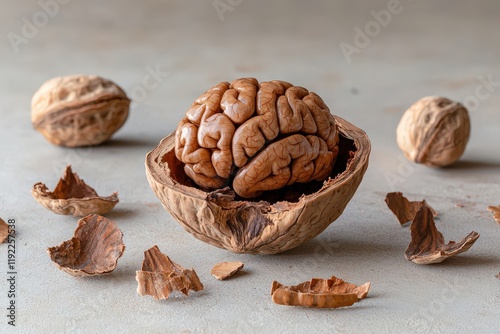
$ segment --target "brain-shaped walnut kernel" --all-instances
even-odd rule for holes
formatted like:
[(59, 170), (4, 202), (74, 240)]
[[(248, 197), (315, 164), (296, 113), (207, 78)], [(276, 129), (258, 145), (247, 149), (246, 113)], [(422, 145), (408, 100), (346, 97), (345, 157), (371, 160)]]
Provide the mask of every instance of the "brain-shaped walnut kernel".
[(304, 88), (282, 81), (259, 82), (253, 78), (242, 78), (229, 83), (222, 82), (211, 88), (195, 101), (177, 127), (175, 141), (175, 153), (177, 158), (184, 163), (184, 172), (199, 186), (208, 189), (217, 189), (232, 183), (232, 187), (237, 194), (245, 198), (257, 197), (265, 191), (278, 189), (288, 185), (326, 179), (331, 173), (338, 154), (338, 133), (334, 117), (320, 97)]

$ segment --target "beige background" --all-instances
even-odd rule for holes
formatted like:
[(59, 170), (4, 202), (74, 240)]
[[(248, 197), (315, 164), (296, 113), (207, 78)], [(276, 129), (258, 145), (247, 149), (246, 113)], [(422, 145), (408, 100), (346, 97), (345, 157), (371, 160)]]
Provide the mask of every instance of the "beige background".
[[(16, 219), (18, 234), (17, 331), (22, 332), (98, 332), (201, 333), (224, 332), (412, 333), (499, 332), (500, 303), (499, 280), (494, 276), (500, 272), (499, 241), (500, 228), (485, 207), (500, 204), (500, 82), (499, 1), (404, 1), (395, 7), (393, 1), (223, 1), (226, 12), (218, 14), (213, 1), (50, 1), (12, 1), (4, 0), (0, 14), (1, 51), (0, 56), (0, 149), (3, 157), (0, 166), (0, 217)], [(373, 146), (369, 169), (362, 184), (342, 216), (317, 238), (291, 251), (273, 256), (236, 255), (202, 243), (185, 232), (160, 205), (147, 183), (144, 170), (144, 155), (173, 130), (192, 101), (213, 83), (245, 76), (256, 76), (259, 80), (282, 79), (318, 92), (334, 112), (367, 131)], [(124, 233), (127, 249), (114, 273), (105, 277), (75, 279), (54, 268), (45, 249), (72, 237), (76, 219), (52, 214), (35, 202), (29, 192), (34, 182), (43, 181), (52, 189), (68, 163), (98, 192), (106, 195), (117, 189), (121, 202), (108, 217), (116, 221)], [(37, 88), (50, 77), (77, 73), (98, 74), (118, 82), (135, 101), (129, 120), (108, 144), (94, 148), (70, 150), (51, 145), (30, 127), (30, 98)], [(469, 105), (473, 132), (462, 160), (453, 167), (437, 170), (407, 163), (395, 142), (395, 129), (404, 110), (416, 100), (425, 95), (443, 95)], [(412, 199), (425, 199), (442, 214), (437, 225), (447, 240), (458, 240), (474, 229), (482, 235), (470, 251), (435, 266), (416, 266), (402, 256), (409, 241), (409, 228), (401, 228), (384, 203), (385, 193), (398, 189)], [(372, 281), (369, 297), (350, 308), (331, 310), (289, 308), (273, 304), (268, 293), (273, 279), (289, 285), (332, 274), (357, 284)], [(207, 290), (197, 295), (158, 302), (136, 294), (135, 270), (140, 268), (144, 250), (155, 244), (179, 264), (195, 268)], [(209, 273), (213, 263), (237, 259), (247, 264), (240, 276), (225, 282), (216, 281)], [(7, 307), (5, 273), (6, 247), (0, 244), (0, 309)], [(152, 69), (161, 72), (155, 88), (145, 89), (143, 83)], [(371, 13), (390, 9), (394, 12), (381, 26)], [(0, 333), (9, 330), (3, 310), (0, 314)], [(350, 57), (345, 57), (340, 45), (358, 48)], [(355, 37), (368, 27), (370, 38)], [(487, 87), (484, 80), (494, 81)]]

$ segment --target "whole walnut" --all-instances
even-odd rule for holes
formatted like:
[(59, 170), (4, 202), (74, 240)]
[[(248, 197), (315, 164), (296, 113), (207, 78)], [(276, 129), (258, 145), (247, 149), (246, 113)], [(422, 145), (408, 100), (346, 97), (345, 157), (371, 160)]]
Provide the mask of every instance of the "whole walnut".
[(130, 100), (122, 89), (112, 81), (93, 75), (71, 75), (73, 76), (56, 77), (45, 82), (34, 95), (32, 99), (32, 123), (34, 128), (42, 133), (48, 141), (54, 144), (69, 147), (73, 147), (97, 145), (109, 139), (124, 123), (128, 116)]
[(259, 82), (253, 78), (243, 78), (228, 82), (222, 82), (211, 88), (196, 100), (178, 125), (175, 137), (175, 156), (184, 163), (184, 171), (196, 184), (205, 189), (217, 189), (230, 185), (237, 194), (244, 198), (254, 198), (266, 191), (278, 189), (296, 183), (307, 183), (315, 180), (322, 181), (330, 175), (337, 158), (339, 137), (334, 117), (320, 97), (304, 88), (282, 81)]
[(467, 109), (461, 104), (443, 97), (424, 97), (415, 103), (404, 113), (400, 122), (397, 128), (397, 143), (408, 159), (417, 163), (421, 163), (433, 167), (444, 167), (452, 164), (460, 158), (464, 151), (470, 134), (470, 122)]

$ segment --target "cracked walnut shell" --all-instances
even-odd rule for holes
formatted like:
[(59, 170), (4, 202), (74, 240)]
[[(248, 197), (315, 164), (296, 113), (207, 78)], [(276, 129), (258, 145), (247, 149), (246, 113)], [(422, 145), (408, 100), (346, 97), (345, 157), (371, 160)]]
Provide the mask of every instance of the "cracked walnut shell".
[(98, 145), (107, 140), (123, 125), (128, 116), (130, 100), (122, 89), (112, 81), (93, 75), (72, 75), (74, 76), (57, 77), (46, 81), (32, 97), (32, 123), (34, 128), (42, 133), (49, 142), (60, 146), (74, 147)]
[(294, 286), (285, 286), (276, 281), (273, 281), (271, 292), (273, 302), (277, 304), (291, 306), (300, 306), (320, 308), (335, 308), (349, 306), (366, 297), (370, 288), (371, 283), (369, 282), (359, 286), (346, 282), (339, 278), (333, 276), (329, 279), (322, 279), (314, 278), (307, 282)]
[(65, 241), (59, 246), (48, 248), (48, 253), (50, 257), (59, 269), (75, 277), (100, 275), (112, 272), (116, 268), (118, 259), (121, 257), (125, 249), (123, 242), (123, 234), (113, 221), (99, 215), (93, 214), (82, 218), (78, 222), (78, 226), (72, 239)]
[(36, 200), (45, 207), (57, 214), (79, 216), (85, 216), (93, 213), (98, 214), (103, 214), (112, 210), (119, 201), (117, 191), (110, 196), (105, 197), (99, 196), (93, 188), (89, 186), (75, 173), (73, 173), (70, 165), (68, 165), (62, 177), (53, 191), (49, 191), (45, 184), (39, 182), (34, 185), (31, 193)]
[(186, 269), (174, 262), (166, 255), (162, 253), (156, 245), (144, 252), (144, 259), (141, 270), (136, 272), (136, 279), (138, 283), (137, 291), (140, 296), (149, 295), (153, 296), (156, 300), (169, 298), (170, 294), (175, 291), (179, 291), (188, 296), (190, 290), (197, 292), (202, 291), (204, 287), (194, 269)]
[[(146, 174), (151, 187), (165, 207), (186, 230), (202, 241), (239, 253), (278, 253), (292, 248), (315, 237), (340, 216), (359, 185), (368, 165), (370, 143), (365, 132), (339, 117), (331, 115), (319, 96), (279, 80), (257, 85), (255, 78), (217, 84), (195, 101), (176, 131), (165, 138), (146, 156)], [(290, 129), (296, 126), (289, 134), (284, 129), (288, 121)], [(308, 130), (299, 130), (307, 125)], [(205, 148), (199, 143), (207, 143)]]
[(457, 161), (464, 152), (470, 133), (470, 122), (467, 110), (463, 105), (443, 97), (424, 97), (412, 105), (403, 115), (397, 129), (397, 143), (408, 159), (417, 163), (421, 163), (433, 167), (442, 167), (450, 165)]

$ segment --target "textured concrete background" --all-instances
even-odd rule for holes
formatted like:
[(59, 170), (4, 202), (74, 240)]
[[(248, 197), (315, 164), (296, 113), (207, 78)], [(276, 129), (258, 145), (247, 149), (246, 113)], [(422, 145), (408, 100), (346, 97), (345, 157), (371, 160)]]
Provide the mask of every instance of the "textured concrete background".
[[(499, 332), (500, 281), (494, 276), (500, 272), (499, 240), (500, 228), (485, 207), (500, 204), (500, 76), (499, 1), (404, 1), (394, 7), (394, 1), (231, 1), (227, 0), (209, 1), (61, 1), (3, 1), (0, 16), (1, 51), (0, 56), (0, 152), (0, 216), (17, 220), (17, 331), (21, 332), (99, 332), (202, 333), (223, 332), (414, 333)], [(373, 146), (369, 169), (359, 189), (342, 216), (317, 238), (289, 252), (272, 256), (236, 255), (205, 244), (188, 235), (165, 211), (145, 181), (144, 155), (172, 130), (193, 100), (213, 83), (245, 76), (255, 76), (261, 80), (282, 79), (318, 92), (334, 112), (367, 131)], [(129, 120), (110, 142), (100, 147), (73, 150), (53, 146), (30, 127), (30, 97), (47, 78), (75, 73), (96, 74), (116, 80), (135, 101)], [(104, 277), (76, 279), (56, 269), (45, 250), (73, 236), (76, 219), (52, 214), (35, 202), (29, 191), (35, 182), (42, 181), (53, 188), (67, 163), (103, 196), (117, 189), (121, 202), (108, 217), (115, 220), (122, 230), (127, 248), (114, 274)], [(404, 109), (425, 95), (443, 95), (469, 105), (473, 132), (462, 160), (453, 167), (437, 170), (407, 163), (395, 143), (395, 129)], [(437, 265), (419, 266), (406, 261), (403, 254), (410, 237), (409, 228), (401, 228), (384, 203), (385, 193), (398, 189), (412, 199), (425, 198), (442, 215), (436, 224), (447, 240), (458, 240), (474, 229), (482, 235), (468, 252)], [(273, 279), (289, 285), (332, 274), (357, 284), (372, 281), (369, 297), (349, 308), (330, 310), (291, 308), (273, 304), (268, 293)], [(207, 290), (189, 298), (175, 298), (160, 302), (136, 294), (135, 270), (140, 268), (144, 250), (156, 244), (182, 266), (195, 268)], [(247, 264), (240, 276), (222, 283), (209, 275), (213, 263), (237, 259)], [(0, 332), (14, 331), (7, 323), (6, 244), (0, 248)], [(156, 88), (145, 89), (142, 82), (151, 70), (160, 70)], [(383, 9), (394, 12), (380, 24), (374, 19)], [(349, 44), (352, 52), (347, 58), (341, 47)], [(367, 28), (368, 38), (359, 37)]]

